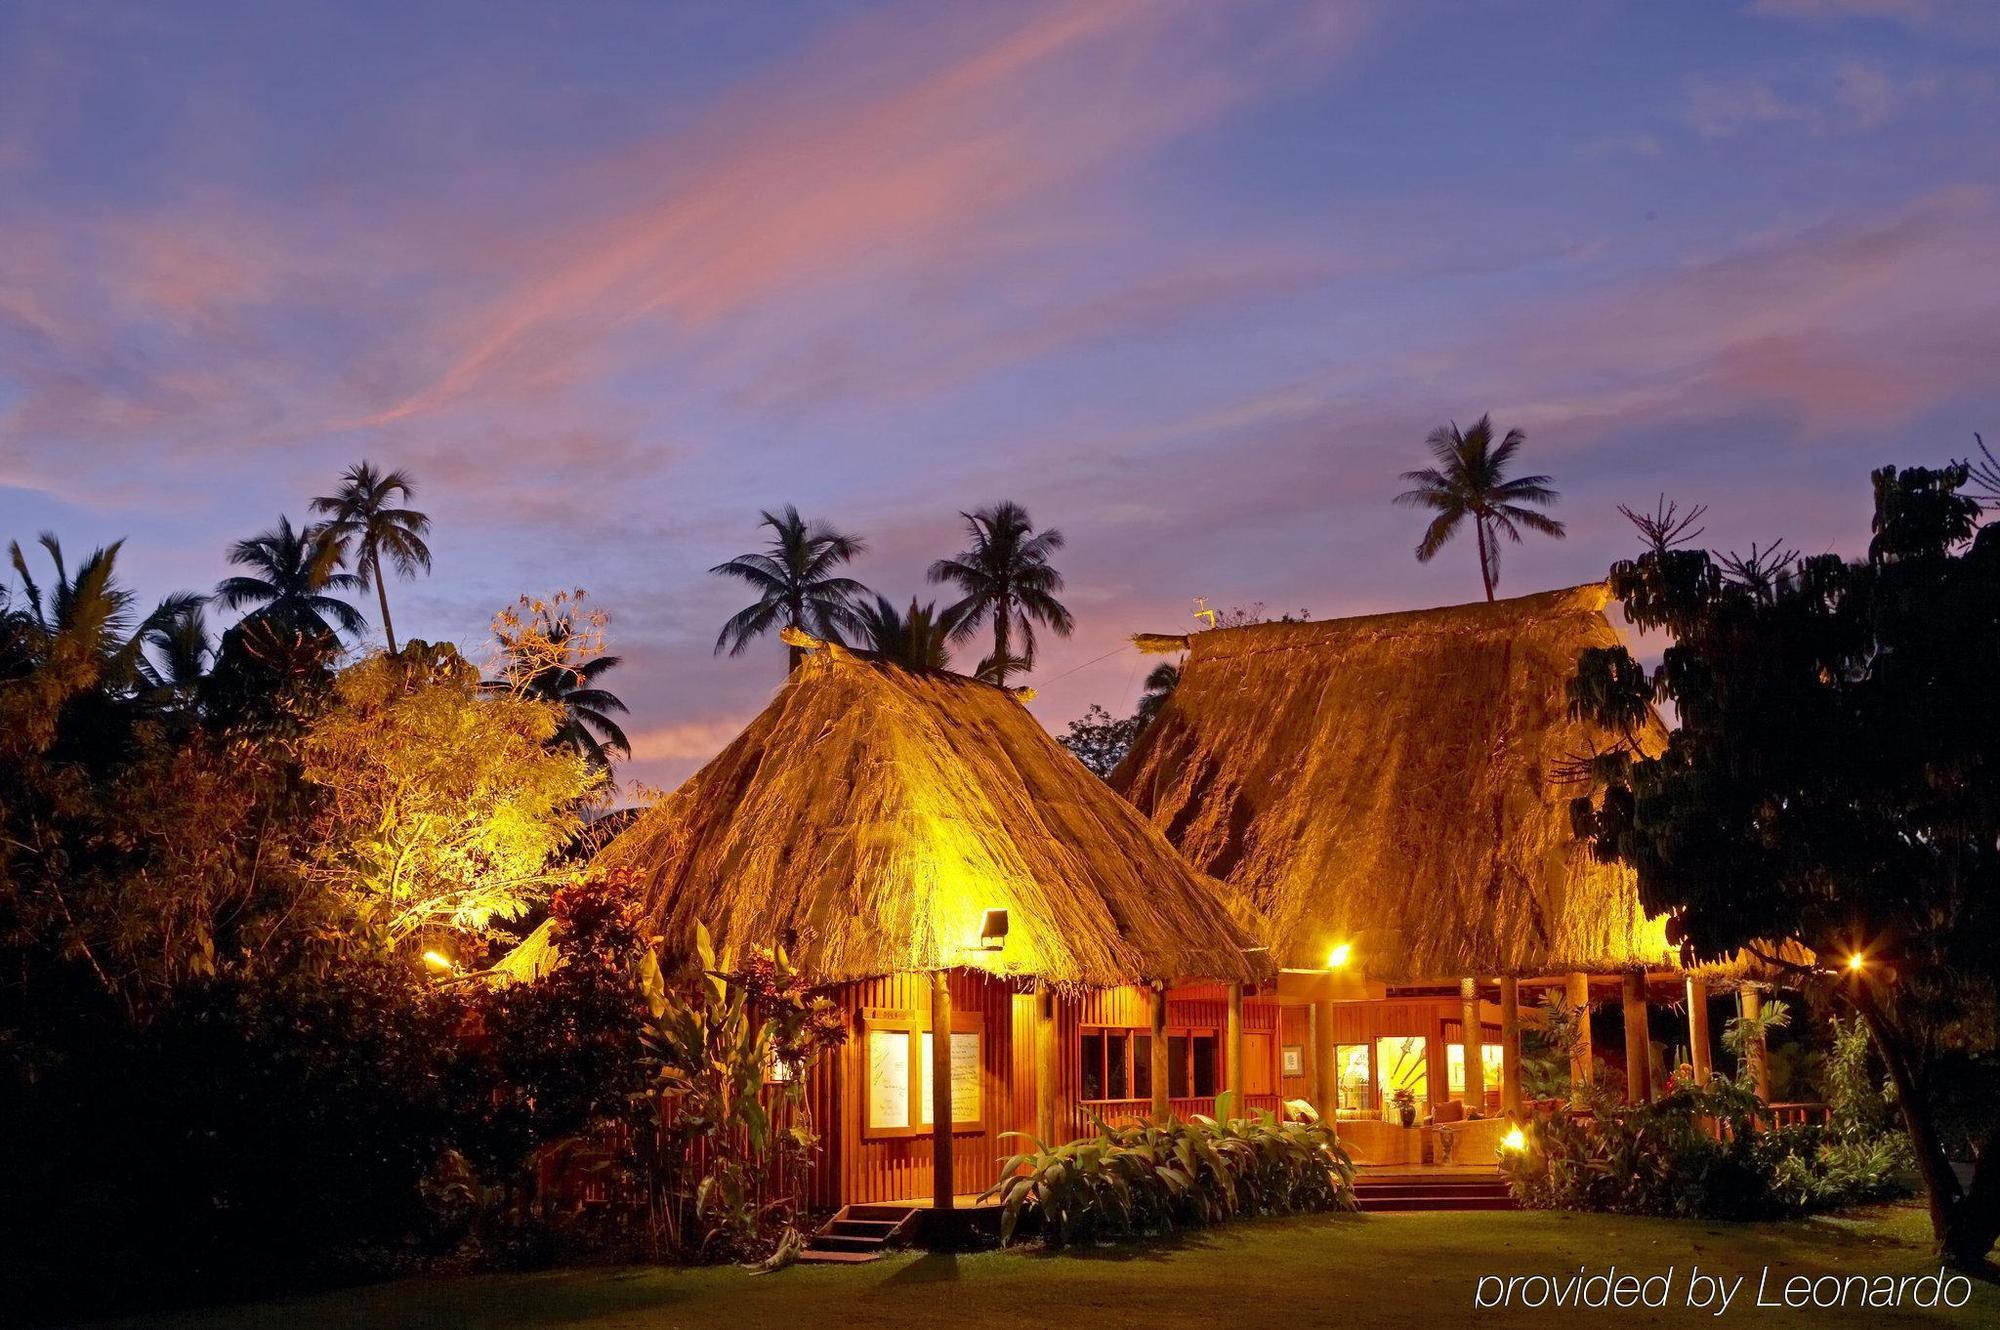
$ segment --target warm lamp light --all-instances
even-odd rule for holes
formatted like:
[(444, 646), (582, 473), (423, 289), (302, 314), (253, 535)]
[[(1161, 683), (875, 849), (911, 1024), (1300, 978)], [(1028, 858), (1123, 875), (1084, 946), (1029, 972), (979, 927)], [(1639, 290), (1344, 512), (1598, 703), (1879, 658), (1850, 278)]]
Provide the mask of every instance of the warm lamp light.
[(1847, 967), (1850, 972), (1858, 973), (1865, 967), (1866, 961), (1863, 953), (1857, 952), (1850, 955), (1847, 960)]
[(422, 954), (424, 961), (432, 967), (441, 971), (449, 972), (457, 969), (457, 964), (450, 958), (437, 950), (429, 950)]
[(1502, 1139), (1501, 1148), (1509, 1152), (1523, 1152), (1527, 1147), (1527, 1141), (1524, 1131), (1518, 1125), (1511, 1128)]
[(1335, 945), (1329, 953), (1327, 961), (1327, 969), (1337, 969), (1345, 967), (1351, 958), (1351, 944), (1343, 942)]

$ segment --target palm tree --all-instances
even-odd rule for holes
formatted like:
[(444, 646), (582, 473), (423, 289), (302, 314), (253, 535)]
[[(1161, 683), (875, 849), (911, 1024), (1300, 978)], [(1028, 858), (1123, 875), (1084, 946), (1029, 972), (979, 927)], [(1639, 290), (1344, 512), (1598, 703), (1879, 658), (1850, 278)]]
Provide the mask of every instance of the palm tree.
[(950, 611), (939, 612), (934, 603), (919, 605), (913, 596), (907, 614), (900, 613), (886, 597), (877, 596), (874, 606), (861, 606), (862, 633), (868, 649), (884, 660), (912, 672), (941, 672), (949, 669), (951, 637), (956, 624)]
[(352, 540), (356, 572), (363, 590), (372, 585), (377, 592), (389, 654), (397, 652), (382, 566), (385, 554), (399, 576), (407, 580), (431, 569), (431, 554), (423, 538), (431, 523), (426, 513), (392, 504), (414, 498), (414, 485), (406, 472), (399, 470), (381, 473), (365, 460), (347, 470), (337, 493), (312, 500), (312, 510), (328, 517), (325, 527), (345, 546)]
[(533, 628), (509, 651), (505, 678), (485, 681), (488, 692), (504, 692), (550, 704), (562, 712), (562, 723), (548, 739), (548, 748), (566, 748), (585, 757), (599, 770), (609, 770), (614, 752), (623, 759), (632, 757), (632, 744), (611, 714), (627, 714), (624, 702), (601, 684), (605, 676), (624, 662), (624, 656), (591, 656), (586, 660), (578, 660), (576, 627), (568, 614), (552, 614), (544, 609)]
[(92, 671), (91, 685), (118, 692), (143, 682), (144, 646), (178, 617), (197, 612), (204, 598), (191, 593), (176, 593), (161, 600), (141, 621), (133, 622), (134, 594), (117, 581), (115, 567), (122, 540), (93, 551), (71, 576), (58, 538), (44, 531), (38, 541), (54, 564), (55, 580), (46, 594), (33, 577), (19, 542), (10, 542), (10, 562), (23, 583), (23, 606), (9, 610), (12, 626), (24, 645), (23, 660), (34, 664), (55, 664)]
[[(984, 619), (992, 622), (995, 651), (978, 669), (978, 676), (1004, 686), (1007, 674), (1032, 667), (1036, 646), (1034, 630), (1038, 622), (1065, 638), (1073, 631), (1073, 618), (1054, 595), (1064, 587), (1061, 574), (1049, 563), (1049, 556), (1065, 544), (1061, 531), (1051, 528), (1035, 534), (1027, 511), (1013, 502), (1002, 502), (974, 513), (963, 513), (970, 538), (970, 547), (954, 558), (935, 561), (928, 573), (931, 582), (952, 584), (965, 594), (948, 612), (954, 617), (953, 640), (968, 639)], [(1018, 656), (1012, 648), (1017, 634), (1022, 647)]]
[[(758, 637), (777, 628), (792, 627), (819, 638), (838, 641), (843, 631), (861, 631), (863, 620), (854, 603), (868, 592), (859, 582), (832, 572), (865, 551), (865, 542), (823, 523), (809, 523), (789, 504), (777, 514), (762, 512), (760, 524), (775, 532), (766, 551), (741, 555), (711, 569), (712, 574), (743, 580), (757, 590), (759, 599), (726, 622), (715, 644), (715, 654), (739, 655)], [(804, 656), (802, 648), (789, 646), (789, 669), (795, 670)]]
[(1559, 539), (1566, 534), (1563, 523), (1525, 506), (1548, 507), (1560, 497), (1543, 474), (1507, 479), (1506, 469), (1526, 439), (1522, 430), (1509, 430), (1496, 448), (1493, 444), (1493, 430), (1489, 416), (1483, 414), (1470, 430), (1461, 433), (1455, 424), (1434, 429), (1425, 441), (1438, 465), (1406, 473), (1400, 478), (1414, 487), (1395, 497), (1397, 505), (1427, 509), (1436, 513), (1415, 551), (1418, 562), (1427, 562), (1457, 533), (1460, 523), (1469, 515), (1473, 520), (1486, 599), (1494, 601), (1499, 571), (1499, 535), (1521, 542), (1520, 526)]
[(137, 668), (148, 689), (166, 706), (180, 706), (192, 701), (215, 659), (215, 645), (208, 632), (200, 606), (196, 605), (153, 628), (146, 638), (153, 655), (141, 657)]
[(251, 574), (232, 576), (218, 584), (216, 598), (227, 607), (257, 606), (251, 617), (313, 637), (333, 637), (337, 633), (360, 634), (366, 622), (355, 608), (331, 593), (351, 593), (365, 585), (359, 576), (341, 571), (343, 548), (338, 536), (323, 526), (296, 531), (287, 517), (281, 516), (277, 527), (233, 545), (228, 561), (251, 570)]
[(1181, 665), (1173, 661), (1164, 661), (1153, 668), (1145, 678), (1142, 693), (1135, 712), (1141, 730), (1150, 725), (1169, 699), (1181, 680)]

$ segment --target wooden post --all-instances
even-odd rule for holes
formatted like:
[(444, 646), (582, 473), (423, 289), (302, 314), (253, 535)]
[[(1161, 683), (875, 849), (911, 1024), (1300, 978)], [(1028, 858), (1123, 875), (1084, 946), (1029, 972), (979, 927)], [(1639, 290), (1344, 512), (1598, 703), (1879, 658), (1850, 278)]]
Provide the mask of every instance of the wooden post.
[(1330, 1000), (1320, 1000), (1313, 1005), (1313, 1039), (1316, 1087), (1315, 1107), (1329, 1123), (1336, 1117), (1338, 1073), (1334, 1037), (1334, 1006)]
[[(1767, 1043), (1761, 1034), (1746, 1043), (1747, 1054), (1750, 1060), (1758, 1099), (1767, 1104), (1771, 1102), (1770, 1074)], [(1746, 982), (1738, 989), (1742, 1016), (1748, 1021), (1755, 1021), (1761, 1016), (1761, 994), (1756, 985)]]
[(1647, 1102), (1649, 1098), (1649, 1072), (1650, 1040), (1648, 1031), (1645, 974), (1639, 971), (1626, 971), (1622, 977), (1622, 995), (1628, 1102), (1635, 1105)]
[(1038, 1135), (1046, 1146), (1058, 1145), (1057, 1110), (1061, 1058), (1058, 1015), (1054, 990), (1045, 986), (1038, 997), (1037, 1018), (1038, 1055), (1037, 1112)]
[(1521, 1056), (1518, 981), (1513, 977), (1501, 977), (1500, 984), (1502, 1066), (1501, 1107), (1503, 1115), (1517, 1122), (1522, 1120), (1523, 1098), (1521, 1080)]
[(1239, 1117), (1248, 1116), (1244, 1101), (1247, 1082), (1244, 1060), (1244, 1004), (1243, 986), (1239, 981), (1229, 984), (1227, 1014), (1227, 1074), (1226, 1087), (1232, 1095), (1232, 1112)]
[(1590, 999), (1588, 974), (1573, 971), (1567, 978), (1567, 1003), (1576, 1014), (1579, 1024), (1575, 1046), (1570, 1050), (1571, 1099), (1573, 1104), (1581, 1104), (1587, 1097), (1594, 1081), (1592, 1062), (1593, 1058), (1589, 1005)]
[(931, 988), (932, 1110), (933, 1178), (934, 1207), (948, 1212), (955, 1205), (951, 1060), (952, 1005), (948, 971), (933, 971)]
[(1463, 1102), (1468, 1115), (1484, 1112), (1483, 1034), (1477, 980), (1471, 976), (1460, 980), (1462, 1049), (1464, 1064)]
[(1168, 1001), (1166, 983), (1160, 982), (1154, 986), (1152, 996), (1150, 1044), (1151, 1109), (1154, 1119), (1164, 1119), (1169, 1111), (1169, 1088), (1170, 1066), (1168, 1036), (1166, 1032)]
[(1709, 989), (1706, 978), (1689, 975), (1686, 980), (1691, 1065), (1696, 1085), (1705, 1087), (1711, 1079), (1712, 1067), (1710, 1052)]

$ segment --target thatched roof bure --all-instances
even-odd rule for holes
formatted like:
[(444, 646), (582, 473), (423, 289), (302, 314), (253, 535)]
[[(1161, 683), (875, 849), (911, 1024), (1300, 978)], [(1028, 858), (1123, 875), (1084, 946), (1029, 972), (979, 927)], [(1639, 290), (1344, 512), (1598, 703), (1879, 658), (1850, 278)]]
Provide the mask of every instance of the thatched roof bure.
[[(1194, 871), (1138, 813), (1075, 759), (1006, 691), (953, 674), (912, 674), (848, 652), (809, 655), (771, 704), (717, 757), (604, 850), (598, 864), (635, 870), (668, 951), (685, 951), (699, 922), (728, 948), (785, 944), (811, 978), (824, 982), (948, 968), (973, 968), (1067, 984), (1105, 986), (1156, 978), (1256, 979), (1271, 968), (1220, 885)], [(977, 950), (982, 914), (993, 907), (1009, 910), (1010, 934), (999, 951)]]
[(1645, 917), (1629, 870), (1596, 862), (1572, 836), (1567, 805), (1581, 789), (1564, 778), (1564, 763), (1609, 739), (1567, 717), (1564, 689), (1580, 649), (1621, 640), (1603, 612), (1606, 590), (1596, 585), (1491, 603), (1309, 623), (1276, 623), (1192, 634), (1179, 687), (1111, 780), (1195, 865), (1237, 887), (1266, 918), (1282, 965), (1321, 967), (1335, 943), (1347, 942), (1370, 977), (1390, 981), (1674, 965), (1662, 920)]

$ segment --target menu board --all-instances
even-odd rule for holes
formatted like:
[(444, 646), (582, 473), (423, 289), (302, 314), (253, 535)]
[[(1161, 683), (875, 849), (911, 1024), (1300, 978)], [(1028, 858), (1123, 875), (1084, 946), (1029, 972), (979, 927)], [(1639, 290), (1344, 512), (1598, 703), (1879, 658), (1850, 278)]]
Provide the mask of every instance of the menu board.
[[(954, 1031), (951, 1036), (950, 1079), (953, 1124), (977, 1123), (980, 1119), (980, 1035), (974, 1031)], [(922, 1093), (919, 1107), (922, 1123), (929, 1124), (933, 1119), (931, 1106), (934, 1083), (932, 1040), (926, 1035), (921, 1037), (923, 1045), (921, 1065)]]
[[(901, 1128), (910, 1126), (910, 1048), (912, 1037), (906, 1029), (869, 1030), (867, 1052), (869, 1075), (867, 1125), (874, 1128)], [(925, 1071), (928, 1084), (928, 1048), (926, 1044)]]

